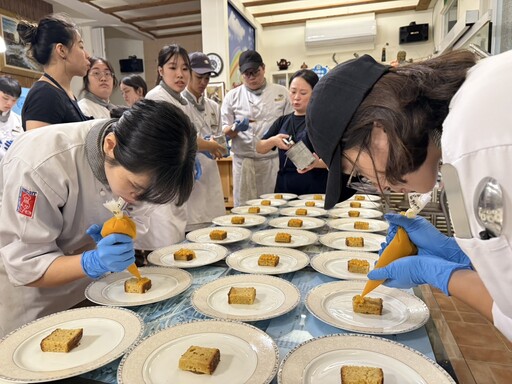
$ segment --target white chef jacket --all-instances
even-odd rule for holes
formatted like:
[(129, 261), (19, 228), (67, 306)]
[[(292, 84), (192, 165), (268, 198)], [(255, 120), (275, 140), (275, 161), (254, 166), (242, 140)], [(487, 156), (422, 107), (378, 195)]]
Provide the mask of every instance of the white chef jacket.
[[(471, 260), (475, 268), (494, 300), (493, 310), (494, 324), (508, 339), (512, 340), (512, 182), (510, 167), (512, 156), (512, 71), (512, 50), (483, 60), (470, 70), (466, 80), (451, 101), (450, 112), (443, 124), (442, 145), (443, 162), (452, 164), (456, 169), (460, 179), (466, 212), (469, 218), (473, 238), (469, 239), (456, 238), (457, 242)], [(480, 181), (487, 176), (494, 177), (502, 187), (504, 201), (503, 230), (499, 237), (486, 240), (479, 239), (479, 232), (484, 229), (477, 221), (474, 206), (474, 202), (480, 192), (476, 190)]]
[(85, 116), (91, 116), (96, 119), (110, 118), (110, 111), (105, 107), (89, 99), (83, 98), (78, 102), (78, 104), (81, 110)]
[[(86, 250), (95, 248), (95, 244), (86, 231), (91, 224), (101, 224), (113, 216), (102, 204), (113, 198), (110, 188), (95, 177), (87, 156), (92, 151), (86, 151), (86, 137), (91, 129), (97, 133), (93, 138), (97, 152), (103, 154), (100, 142), (101, 135), (110, 124), (110, 119), (53, 125), (26, 132), (16, 139), (0, 164), (0, 292), (0, 337), (25, 323), (46, 315), (70, 308), (85, 299), (84, 290), (92, 279), (84, 278), (58, 287), (38, 288), (25, 286), (40, 278), (55, 259), (62, 256), (79, 254)], [(146, 229), (137, 218), (137, 210), (134, 210), (138, 233)]]
[(245, 202), (240, 201), (240, 195), (242, 176), (241, 169), (244, 158), (254, 159), (256, 182), (256, 196), (274, 191), (279, 166), (278, 151), (270, 151), (264, 155), (256, 152), (256, 144), (263, 136), (278, 117), (291, 113), (293, 109), (289, 100), (287, 87), (267, 82), (260, 95), (250, 91), (244, 84), (228, 92), (223, 101), (221, 111), (223, 128), (232, 125), (235, 120), (242, 120), (246, 117), (256, 122), (250, 123), (250, 128), (244, 132), (239, 132), (237, 136), (232, 139), (233, 169), (233, 185), (234, 205), (238, 206)]
[[(186, 231), (197, 229), (203, 227), (209, 226), (214, 218), (225, 214), (225, 209), (224, 198), (219, 170), (216, 160), (209, 158), (200, 152), (197, 156), (202, 168), (202, 177), (194, 183), (193, 190), (187, 204), (187, 222)], [(205, 110), (200, 112), (193, 104), (189, 103), (190, 117), (197, 131), (199, 136), (204, 137), (208, 135), (217, 135), (222, 133), (220, 122), (220, 107), (216, 102), (202, 96), (204, 100)]]
[[(146, 250), (153, 250), (183, 241), (185, 238), (185, 229), (187, 221), (187, 202), (179, 207), (173, 202), (160, 206), (154, 210), (150, 217), (149, 231), (143, 236), (140, 236), (134, 241), (136, 248)], [(175, 99), (161, 86), (158, 85), (147, 93), (146, 99), (165, 101), (183, 110), (186, 115), (190, 116), (190, 112), (189, 105), (182, 105)]]
[(20, 116), (11, 110), (9, 117), (5, 123), (0, 122), (0, 160), (2, 159), (6, 152), (4, 148), (3, 149), (4, 144), (2, 138), (4, 132), (11, 132), (12, 136), (15, 137), (22, 133), (23, 133), (21, 118)]

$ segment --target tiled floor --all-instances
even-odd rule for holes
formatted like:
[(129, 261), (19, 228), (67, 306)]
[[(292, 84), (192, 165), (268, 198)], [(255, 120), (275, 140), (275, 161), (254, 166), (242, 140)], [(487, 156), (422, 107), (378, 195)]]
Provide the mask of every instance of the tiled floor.
[(457, 299), (446, 296), (440, 291), (423, 286), (421, 290), (425, 300), (431, 311), (431, 315), (443, 344), (446, 355), (450, 362), (460, 384), (512, 384), (512, 344), (489, 322), (485, 318)]

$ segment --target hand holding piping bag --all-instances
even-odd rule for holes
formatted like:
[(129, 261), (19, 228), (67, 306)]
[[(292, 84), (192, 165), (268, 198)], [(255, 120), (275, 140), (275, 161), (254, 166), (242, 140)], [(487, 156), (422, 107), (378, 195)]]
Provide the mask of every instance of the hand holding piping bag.
[[(381, 268), (400, 258), (408, 256), (416, 255), (418, 251), (417, 247), (412, 243), (406, 231), (401, 227), (399, 227), (393, 239), (388, 244), (380, 256), (374, 268)], [(403, 214), (409, 218), (414, 218), (427, 204), (431, 200), (432, 196), (431, 192), (424, 194), (409, 194), (409, 202), (411, 207)], [(385, 281), (383, 280), (368, 280), (362, 292), (362, 296), (366, 295)]]
[[(100, 234), (105, 237), (113, 233), (125, 234), (134, 239), (136, 238), (136, 224), (132, 219), (123, 213), (123, 210), (126, 205), (125, 201), (121, 197), (117, 200), (111, 200), (103, 204), (107, 209), (113, 213), (114, 217), (108, 220), (104, 223)], [(133, 263), (127, 268), (130, 273), (139, 279), (142, 277), (135, 263)]]

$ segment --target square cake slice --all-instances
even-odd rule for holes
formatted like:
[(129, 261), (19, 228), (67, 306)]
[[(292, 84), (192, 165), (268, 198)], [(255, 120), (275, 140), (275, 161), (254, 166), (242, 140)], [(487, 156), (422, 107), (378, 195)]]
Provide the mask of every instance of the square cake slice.
[(249, 207), (248, 209), (248, 213), (250, 213), (255, 214), (260, 213), (260, 207)]
[(249, 305), (254, 303), (256, 295), (256, 289), (253, 287), (231, 287), (228, 293), (228, 304), (247, 304)]
[(303, 220), (299, 219), (289, 219), (288, 222), (288, 227), (302, 227), (303, 223)]
[(306, 201), (305, 204), (305, 206), (309, 207), (313, 207), (317, 204), (313, 201)]
[(366, 199), (366, 197), (362, 195), (355, 195), (354, 198), (355, 200), (362, 201)]
[(369, 230), (369, 222), (363, 221), (355, 221), (354, 224), (354, 229), (365, 230)]
[(296, 209), (295, 213), (296, 215), (300, 215), (304, 216), (307, 215), (308, 212), (307, 209), (303, 208), (300, 208)]
[(186, 352), (179, 358), (179, 367), (181, 370), (190, 371), (196, 373), (212, 375), (220, 362), (220, 350), (216, 348), (211, 348), (196, 346), (190, 346)]
[(271, 201), (269, 200), (262, 200), (261, 203), (261, 205), (268, 206), (270, 206), (271, 205)]
[(345, 242), (346, 246), (351, 247), (364, 247), (364, 238), (362, 237), (346, 237)]
[(210, 239), (213, 240), (223, 240), (227, 238), (227, 231), (223, 230), (212, 230), (209, 235)]
[(234, 224), (244, 224), (245, 222), (245, 217), (243, 216), (233, 216), (231, 219), (231, 223)]
[(348, 211), (348, 216), (351, 217), (359, 217), (360, 215), (360, 211), (357, 211), (352, 210)]
[(350, 207), (353, 208), (361, 208), (361, 202), (357, 202), (353, 201), (355, 202), (350, 202)]
[(357, 295), (352, 298), (353, 311), (357, 313), (367, 314), (382, 315), (383, 306), (383, 302), (382, 298), (378, 298), (362, 297), (361, 295)]
[(268, 266), (275, 267), (278, 265), (279, 261), (279, 256), (274, 254), (262, 254), (258, 259), (258, 265), (261, 266)]
[(384, 382), (383, 370), (379, 368), (364, 366), (342, 366), (340, 371), (341, 375), (341, 384), (383, 384)]
[(78, 345), (83, 335), (83, 328), (73, 329), (65, 329), (57, 328), (49, 335), (44, 338), (40, 343), (40, 347), (43, 352), (62, 352), (66, 353), (69, 352)]
[(290, 243), (291, 241), (292, 235), (288, 233), (284, 232), (277, 232), (275, 236), (275, 242), (284, 243)]
[(351, 259), (349, 260), (348, 261), (348, 271), (353, 273), (368, 274), (370, 265), (369, 264), (368, 260), (355, 259)]
[(137, 277), (133, 277), (124, 281), (124, 291), (127, 293), (134, 293), (141, 294), (145, 293), (151, 288), (152, 284), (151, 280), (150, 279), (146, 277), (142, 277), (141, 279), (135, 278)]
[(174, 260), (179, 261), (189, 261), (195, 258), (196, 256), (195, 252), (193, 250), (185, 248), (180, 248), (178, 251), (174, 252)]

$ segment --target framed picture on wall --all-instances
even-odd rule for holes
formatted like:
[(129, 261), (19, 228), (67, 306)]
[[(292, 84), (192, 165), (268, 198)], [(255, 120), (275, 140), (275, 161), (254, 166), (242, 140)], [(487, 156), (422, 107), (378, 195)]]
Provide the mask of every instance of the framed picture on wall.
[(255, 50), (255, 29), (232, 4), (228, 3), (228, 20), (229, 42), (229, 65), (230, 69), (229, 84), (229, 89), (236, 87), (242, 83), (241, 75), (239, 72), (239, 57), (242, 52), (248, 50)]
[(221, 105), (224, 98), (225, 92), (225, 83), (223, 82), (210, 82), (206, 89), (206, 94), (208, 98), (213, 100), (219, 104), (220, 105)]
[(18, 34), (16, 30), (17, 25), (17, 21), (10, 17), (4, 15), (0, 15), (0, 33), (6, 45), (6, 51), (0, 54), (0, 71), (7, 73), (29, 77), (37, 78), (42, 74), (42, 70), (39, 65), (28, 58), (24, 45), (20, 41)]

